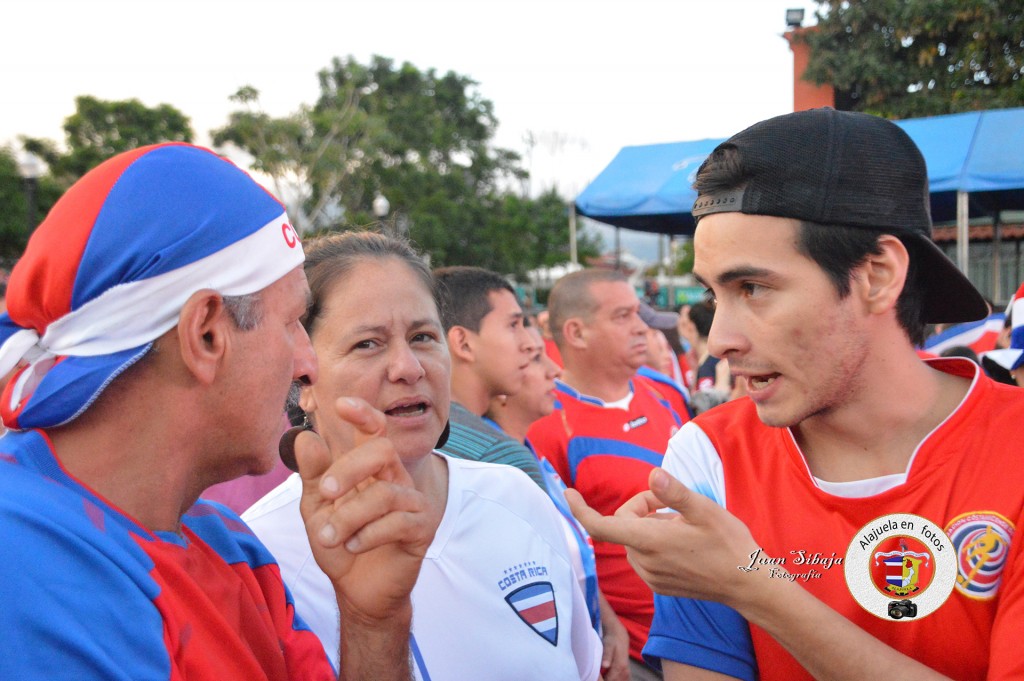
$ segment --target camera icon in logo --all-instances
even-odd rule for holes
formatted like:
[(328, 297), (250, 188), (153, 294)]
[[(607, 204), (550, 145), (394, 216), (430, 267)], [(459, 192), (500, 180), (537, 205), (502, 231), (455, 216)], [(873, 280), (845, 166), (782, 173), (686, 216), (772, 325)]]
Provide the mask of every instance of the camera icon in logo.
[(888, 606), (888, 613), (889, 617), (895, 620), (899, 620), (905, 617), (912, 618), (917, 617), (917, 605), (909, 599), (905, 599), (897, 601), (891, 601)]

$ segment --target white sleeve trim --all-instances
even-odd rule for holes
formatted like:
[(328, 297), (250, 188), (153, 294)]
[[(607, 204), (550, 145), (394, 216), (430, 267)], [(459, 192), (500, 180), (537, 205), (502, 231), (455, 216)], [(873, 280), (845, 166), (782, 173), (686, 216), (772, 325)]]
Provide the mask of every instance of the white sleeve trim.
[(702, 494), (725, 508), (726, 504), (724, 473), (721, 457), (708, 437), (693, 421), (684, 424), (680, 430), (670, 439), (662, 467), (688, 487)]

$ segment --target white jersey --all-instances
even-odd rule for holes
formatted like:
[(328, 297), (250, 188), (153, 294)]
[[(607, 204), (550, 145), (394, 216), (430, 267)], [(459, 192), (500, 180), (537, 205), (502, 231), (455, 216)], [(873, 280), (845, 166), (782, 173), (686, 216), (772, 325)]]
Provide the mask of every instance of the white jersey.
[[(412, 593), (413, 617), (411, 648), (416, 678), (425, 681), (556, 679), (596, 680), (600, 670), (601, 642), (591, 624), (585, 600), (573, 571), (559, 514), (549, 499), (524, 473), (508, 466), (445, 457), (449, 476), (447, 506)], [(242, 516), (279, 562), (283, 579), (294, 596), (297, 611), (316, 634), (337, 666), (340, 633), (334, 589), (313, 558), (300, 515), (301, 481), (296, 473), (264, 497)]]

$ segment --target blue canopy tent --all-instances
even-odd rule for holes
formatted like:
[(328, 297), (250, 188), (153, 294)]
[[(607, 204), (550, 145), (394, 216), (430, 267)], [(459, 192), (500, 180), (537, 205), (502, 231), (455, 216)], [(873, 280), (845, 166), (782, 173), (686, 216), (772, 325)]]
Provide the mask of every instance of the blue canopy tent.
[(971, 217), (990, 216), (993, 222), (992, 270), (998, 274), (993, 279), (992, 299), (998, 302), (1014, 291), (1002, 290), (1000, 276), (1000, 227), (1002, 210), (1024, 209), (1024, 108), (1016, 108), (946, 115), (898, 122), (921, 149), (928, 165), (932, 216), (935, 222), (956, 221), (956, 262), (963, 272), (968, 273), (969, 251), (969, 221)]
[[(923, 152), (929, 172), (933, 220), (937, 222), (957, 220), (957, 263), (966, 272), (969, 217), (987, 215), (997, 219), (1001, 210), (1024, 209), (1024, 108), (1017, 108), (956, 114), (898, 121)], [(698, 166), (722, 139), (709, 139), (698, 141), (625, 147), (576, 199), (575, 206), (578, 214), (618, 227), (674, 235), (693, 234), (694, 224), (690, 209), (696, 197), (690, 186)]]
[(992, 215), (1002, 210), (1024, 208), (1024, 108), (964, 113), (901, 121), (897, 122), (912, 138), (921, 150), (928, 165), (933, 218), (937, 223), (957, 219), (957, 194), (968, 194), (970, 216)]
[(690, 188), (697, 170), (702, 162), (723, 139), (707, 139), (698, 141), (624, 147), (611, 162), (586, 188), (577, 198), (575, 203), (577, 213), (608, 224), (634, 230), (670, 234), (693, 234), (694, 222), (690, 210), (697, 194)]

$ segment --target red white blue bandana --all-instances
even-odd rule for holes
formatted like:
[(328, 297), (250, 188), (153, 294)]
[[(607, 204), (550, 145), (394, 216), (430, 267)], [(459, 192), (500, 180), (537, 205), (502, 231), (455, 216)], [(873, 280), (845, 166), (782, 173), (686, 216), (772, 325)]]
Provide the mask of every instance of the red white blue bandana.
[(303, 263), (302, 247), (280, 203), (241, 169), (210, 151), (185, 144), (164, 144), (140, 148), (114, 157), (86, 174), (64, 194), (32, 237), (9, 280), (6, 313), (0, 315), (0, 376), (23, 364), (4, 390), (0, 410), (5, 426), (16, 429), (59, 426), (74, 419), (92, 404), (109, 382), (143, 356), (156, 339), (176, 324), (183, 304), (194, 292), (208, 288), (230, 297), (260, 291)]

